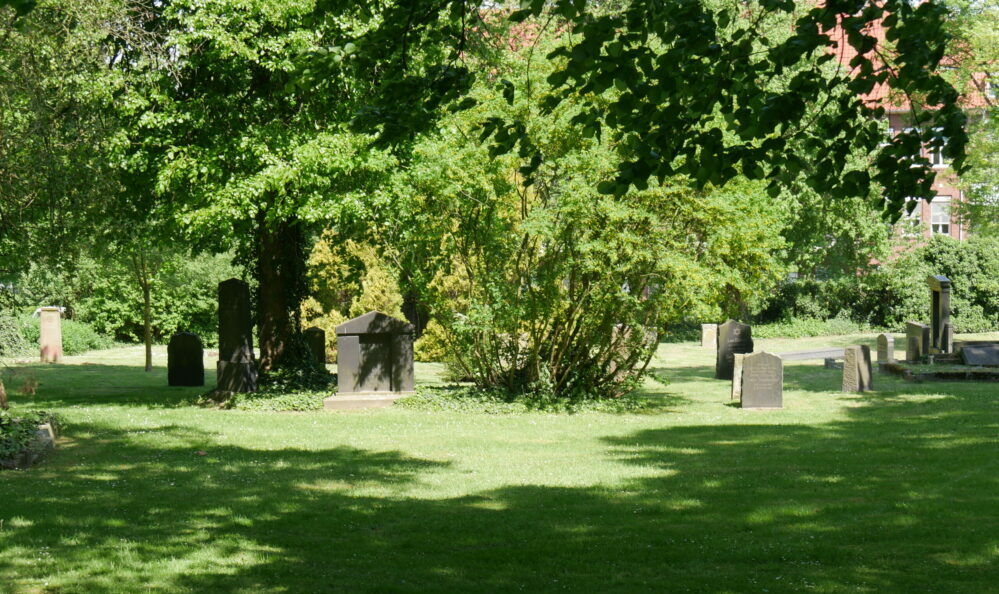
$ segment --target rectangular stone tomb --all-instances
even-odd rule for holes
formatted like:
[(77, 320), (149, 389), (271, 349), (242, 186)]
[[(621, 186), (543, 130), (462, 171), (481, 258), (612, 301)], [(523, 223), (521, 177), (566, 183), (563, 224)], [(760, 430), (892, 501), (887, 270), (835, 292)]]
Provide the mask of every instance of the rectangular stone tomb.
[(982, 345), (978, 346), (964, 346), (961, 350), (961, 355), (963, 360), (966, 365), (979, 366), (995, 366), (999, 367), (999, 345)]
[(750, 326), (730, 319), (718, 327), (718, 341), (716, 353), (716, 379), (732, 380), (734, 368), (734, 354), (752, 353), (754, 345)]
[(845, 348), (842, 387), (842, 392), (865, 392), (873, 389), (873, 378), (870, 349), (867, 345), (859, 345)]
[(751, 409), (777, 409), (782, 408), (783, 362), (779, 356), (765, 352), (761, 352), (742, 356), (741, 383), (741, 393), (740, 398), (742, 408)]
[[(413, 362), (413, 342), (414, 326), (378, 312), (370, 312), (336, 327), (338, 355), (338, 394), (324, 401), (326, 409), (349, 408), (340, 405), (345, 399), (360, 396), (399, 396), (412, 392), (414, 387)], [(383, 406), (385, 398), (357, 400)]]

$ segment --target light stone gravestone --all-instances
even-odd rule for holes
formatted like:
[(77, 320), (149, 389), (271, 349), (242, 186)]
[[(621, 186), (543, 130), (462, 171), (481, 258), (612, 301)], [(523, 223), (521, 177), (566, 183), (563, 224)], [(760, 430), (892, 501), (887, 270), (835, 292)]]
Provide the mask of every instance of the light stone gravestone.
[(61, 313), (59, 307), (42, 307), (40, 311), (40, 336), (39, 340), (41, 363), (61, 363), (63, 356), (63, 350), (61, 330)]
[(701, 342), (701, 346), (717, 349), (718, 328), (718, 324), (702, 324), (701, 327), (702, 331)]
[(873, 390), (872, 380), (873, 376), (871, 362), (870, 349), (867, 345), (848, 346), (844, 351), (844, 358), (842, 392), (863, 392)]
[(931, 297), (930, 340), (929, 349), (923, 354), (938, 354), (949, 353), (953, 351), (953, 329), (950, 319), (950, 304), (951, 282), (946, 276), (928, 276), (927, 283), (930, 289)]
[(180, 332), (173, 335), (168, 345), (168, 386), (203, 386), (205, 382), (204, 365), (204, 351), (202, 342), (198, 334), (187, 332)]
[(924, 324), (913, 322), (907, 322), (906, 327), (906, 361), (912, 363), (920, 362), (924, 356), (929, 355), (930, 339), (930, 327)]
[(782, 409), (783, 363), (779, 356), (765, 352), (744, 355), (742, 359), (741, 382), (741, 407), (749, 409)]
[(881, 333), (877, 338), (877, 359), (879, 366), (894, 362), (894, 339), (893, 335)]
[(224, 392), (253, 392), (257, 390), (257, 367), (253, 351), (252, 332), (252, 324), (249, 287), (243, 280), (233, 278), (219, 283), (219, 360), (217, 364), (217, 390)]
[(730, 398), (733, 400), (741, 400), (742, 384), (742, 378), (743, 360), (746, 355), (744, 354), (735, 354), (733, 360), (733, 375), (731, 395)]
[(716, 379), (733, 380), (734, 354), (740, 354), (752, 353), (754, 346), (750, 326), (730, 319), (718, 327), (718, 341), (716, 353)]
[(338, 394), (324, 401), (327, 408), (339, 408), (338, 403), (343, 401), (342, 396), (360, 395), (379, 396), (397, 396), (412, 392), (414, 388), (413, 361), (413, 341), (414, 327), (410, 324), (378, 312), (369, 312), (359, 317), (348, 321), (336, 327), (338, 355), (337, 361), (338, 377)]
[(324, 367), (326, 363), (326, 335), (325, 331), (317, 327), (312, 327), (307, 329), (303, 332), (303, 336), (312, 356), (312, 360), (317, 364)]

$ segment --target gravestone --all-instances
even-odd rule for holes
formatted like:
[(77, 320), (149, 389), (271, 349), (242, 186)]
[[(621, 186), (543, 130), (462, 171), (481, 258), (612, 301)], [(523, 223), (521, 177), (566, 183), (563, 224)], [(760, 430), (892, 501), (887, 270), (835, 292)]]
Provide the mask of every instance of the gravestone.
[(187, 332), (178, 332), (173, 335), (168, 345), (168, 386), (203, 386), (205, 382), (204, 375), (204, 351), (202, 342), (198, 334)]
[(952, 353), (953, 333), (953, 328), (950, 321), (950, 304), (951, 282), (946, 276), (928, 276), (927, 283), (930, 289), (931, 298), (930, 341), (929, 349), (926, 354)]
[(304, 338), (312, 356), (313, 361), (319, 365), (324, 367), (326, 363), (326, 335), (325, 331), (317, 327), (312, 327), (305, 330), (303, 333)]
[(254, 392), (257, 388), (257, 368), (253, 350), (252, 335), (252, 324), (249, 287), (244, 281), (234, 278), (219, 283), (219, 360), (217, 364), (217, 390), (224, 392)]
[(39, 340), (41, 363), (58, 363), (62, 362), (63, 352), (61, 329), (61, 313), (59, 307), (41, 307), (40, 312), (40, 336)]
[(877, 338), (877, 359), (879, 366), (894, 362), (894, 337), (888, 334), (882, 333)]
[(783, 364), (782, 360), (779, 356), (765, 352), (747, 354), (742, 357), (741, 402), (742, 408), (765, 409), (777, 409), (782, 408)]
[(912, 363), (916, 363), (921, 361), (923, 357), (929, 354), (930, 340), (930, 327), (924, 324), (913, 322), (907, 322), (906, 327), (906, 361)]
[(702, 324), (701, 327), (702, 331), (701, 342), (701, 346), (717, 349), (718, 324)]
[(869, 347), (865, 345), (849, 346), (844, 351), (844, 358), (842, 392), (865, 392), (873, 389), (872, 377), (873, 379), (870, 351)]
[(413, 341), (414, 327), (410, 324), (378, 312), (373, 311), (339, 325), (336, 329), (338, 354), (338, 395), (402, 393), (412, 392), (414, 387), (413, 364)]
[(964, 346), (961, 350), (961, 355), (963, 360), (966, 365), (981, 366), (999, 366), (999, 345), (973, 345), (971, 346)]
[(738, 353), (746, 354), (753, 351), (754, 346), (751, 334), (751, 326), (729, 319), (718, 327), (716, 358), (716, 379), (724, 379), (729, 380), (733, 379), (734, 355)]
[(742, 367), (745, 354), (735, 354), (733, 360), (733, 374), (732, 387), (730, 399), (735, 400), (741, 400), (742, 382)]

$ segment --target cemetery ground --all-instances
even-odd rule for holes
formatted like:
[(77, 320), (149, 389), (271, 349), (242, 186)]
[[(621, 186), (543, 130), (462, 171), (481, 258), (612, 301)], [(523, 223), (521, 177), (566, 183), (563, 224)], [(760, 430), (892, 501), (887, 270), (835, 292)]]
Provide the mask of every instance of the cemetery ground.
[[(999, 383), (939, 382), (916, 384), (876, 372), (873, 393), (840, 393), (841, 372), (812, 361), (786, 363), (783, 411), (743, 411), (728, 400), (730, 382), (713, 380), (713, 351), (689, 344), (663, 344), (653, 364), (656, 375), (670, 378), (667, 384), (648, 379), (640, 396), (659, 405), (647, 414), (434, 412), (397, 407), (350, 413), (276, 413), (213, 410), (186, 404), (202, 388), (166, 388), (165, 353), (157, 350), (156, 371), (145, 374), (139, 349), (120, 349), (67, 358), (65, 366), (15, 365), (18, 373), (30, 368), (40, 382), (36, 398), (12, 394), (14, 406), (54, 410), (66, 420), (59, 451), (33, 470), (0, 473), (0, 592), (181, 592), (456, 591), (461, 590), (782, 592), (994, 592), (999, 575)], [(874, 336), (757, 341), (757, 349), (778, 352), (873, 342)], [(417, 364), (417, 384), (436, 382), (437, 366)], [(214, 365), (207, 360), (207, 384), (214, 383)]]

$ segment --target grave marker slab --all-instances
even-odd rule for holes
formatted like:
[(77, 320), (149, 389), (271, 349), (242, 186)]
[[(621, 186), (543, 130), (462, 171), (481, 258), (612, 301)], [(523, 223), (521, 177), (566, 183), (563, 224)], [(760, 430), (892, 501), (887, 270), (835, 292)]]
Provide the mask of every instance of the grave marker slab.
[(178, 332), (173, 335), (168, 345), (168, 386), (203, 386), (205, 382), (204, 373), (204, 351), (202, 342), (198, 334), (187, 332)]
[(325, 331), (317, 327), (312, 327), (305, 330), (303, 333), (304, 338), (308, 346), (314, 362), (320, 366), (325, 366), (326, 362), (326, 335)]
[(765, 352), (747, 354), (742, 357), (741, 404), (742, 408), (770, 409), (782, 409), (783, 366), (782, 360), (779, 356)]
[(717, 349), (718, 328), (718, 324), (702, 324), (701, 327), (702, 331), (701, 342), (701, 346)]
[(865, 392), (873, 389), (872, 377), (873, 377), (870, 352), (869, 347), (865, 345), (849, 346), (844, 350), (844, 359), (842, 388), (842, 392)]
[(879, 366), (894, 362), (894, 338), (892, 335), (882, 333), (877, 338), (877, 359)]
[(40, 336), (39, 340), (41, 363), (61, 363), (63, 355), (63, 349), (61, 331), (61, 310), (57, 307), (42, 307), (40, 311)]
[(217, 390), (227, 392), (254, 392), (257, 388), (257, 370), (252, 341), (252, 324), (249, 287), (243, 280), (233, 278), (219, 283), (219, 360), (217, 364)]
[(718, 327), (718, 343), (716, 353), (716, 379), (733, 380), (734, 355), (752, 353), (754, 346), (750, 326), (730, 319)]
[(921, 361), (923, 357), (929, 354), (930, 342), (930, 327), (924, 324), (913, 322), (907, 322), (906, 327), (906, 343), (907, 347), (906, 358), (906, 362), (915, 363)]
[(966, 365), (982, 366), (999, 366), (999, 345), (982, 345), (980, 346), (965, 346), (961, 349), (961, 353), (963, 360)]
[(741, 400), (742, 382), (743, 358), (747, 355), (743, 354), (735, 354), (734, 356), (732, 388), (731, 392), (730, 399), (735, 400)]
[(937, 275), (927, 277), (927, 282), (931, 295), (930, 342), (929, 348), (926, 354), (952, 353), (952, 329), (950, 321), (950, 304), (951, 282), (947, 277)]

